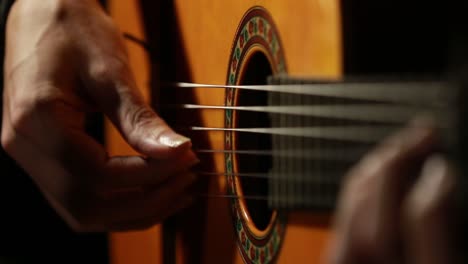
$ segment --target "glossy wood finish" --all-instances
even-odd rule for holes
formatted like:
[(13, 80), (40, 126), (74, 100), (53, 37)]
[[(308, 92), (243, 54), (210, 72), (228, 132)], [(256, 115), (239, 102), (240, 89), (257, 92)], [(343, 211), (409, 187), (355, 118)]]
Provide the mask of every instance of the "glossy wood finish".
[[(184, 81), (203, 83), (225, 84), (230, 51), (234, 36), (240, 21), (246, 11), (253, 6), (263, 6), (270, 12), (280, 32), (289, 73), (294, 75), (338, 78), (342, 73), (341, 39), (339, 9), (338, 1), (312, 0), (293, 1), (241, 0), (234, 1), (202, 0), (197, 1), (175, 0), (173, 6), (181, 48), (167, 52), (182, 57), (184, 65), (178, 66), (187, 70)], [(243, 263), (235, 244), (234, 230), (230, 218), (230, 208), (228, 199), (201, 199), (194, 207), (184, 212), (174, 221), (177, 228), (177, 263)], [(322, 255), (325, 243), (330, 236), (328, 228), (328, 217), (309, 213), (291, 213), (282, 250), (277, 263), (318, 263)], [(159, 225), (147, 231), (111, 235), (111, 253), (113, 264), (131, 263), (162, 263), (162, 240), (161, 229)], [(146, 38), (143, 29), (143, 21), (137, 1), (127, 1), (115, 0), (110, 2), (110, 12), (123, 31), (132, 33), (142, 39)], [(142, 49), (134, 44), (128, 43), (131, 61), (139, 85), (149, 99), (149, 61)], [(112, 127), (107, 125), (107, 143), (109, 151), (114, 154), (128, 154), (132, 152)], [(208, 92), (201, 90), (192, 95), (198, 104), (224, 105), (224, 90)], [(199, 117), (204, 126), (220, 127), (224, 126), (224, 114), (219, 111), (203, 111)], [(224, 178), (220, 177), (207, 182), (207, 192), (214, 193), (223, 193), (226, 185)], [(224, 148), (223, 134), (219, 133), (208, 133), (207, 138), (214, 150)], [(224, 155), (213, 155), (213, 169), (220, 172), (224, 171)]]

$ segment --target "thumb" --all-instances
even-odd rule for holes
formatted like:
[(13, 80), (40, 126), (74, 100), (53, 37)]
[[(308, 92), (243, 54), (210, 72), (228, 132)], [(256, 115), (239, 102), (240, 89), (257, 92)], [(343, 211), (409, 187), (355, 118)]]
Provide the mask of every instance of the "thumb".
[(98, 107), (102, 109), (126, 140), (136, 151), (153, 158), (166, 158), (171, 157), (188, 149), (192, 146), (190, 139), (179, 134), (173, 131), (161, 117), (146, 103), (137, 87), (133, 75), (126, 62), (119, 60), (117, 62), (101, 64), (102, 66), (90, 70), (91, 74), (89, 82), (92, 89), (91, 94)]

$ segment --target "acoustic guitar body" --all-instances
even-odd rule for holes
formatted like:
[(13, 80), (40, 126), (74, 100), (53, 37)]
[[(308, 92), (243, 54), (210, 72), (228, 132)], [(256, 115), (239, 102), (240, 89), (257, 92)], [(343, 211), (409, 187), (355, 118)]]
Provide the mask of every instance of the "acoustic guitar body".
[[(235, 154), (235, 149), (268, 149), (268, 140), (255, 135), (249, 136), (230, 131), (206, 130), (194, 130), (189, 128), (234, 128), (267, 122), (261, 114), (243, 114), (227, 109), (181, 109), (180, 105), (216, 106), (264, 105), (266, 99), (259, 94), (244, 92), (229, 88), (187, 88), (175, 87), (174, 83), (185, 82), (195, 84), (233, 85), (248, 84), (265, 84), (269, 75), (288, 75), (338, 79), (342, 73), (340, 10), (338, 1), (305, 0), (301, 1), (287, 1), (245, 0), (227, 1), (209, 0), (191, 1), (179, 0), (156, 3), (149, 1), (117, 1), (109, 1), (109, 12), (124, 33), (145, 42), (146, 48), (135, 41), (126, 40), (131, 63), (139, 86), (145, 96), (175, 129), (191, 137), (201, 162), (197, 169), (200, 180), (195, 189), (196, 194), (194, 205), (164, 223), (145, 231), (111, 234), (111, 259), (114, 264), (137, 263), (319, 263), (323, 255), (326, 243), (330, 237), (329, 216), (316, 212), (303, 212), (270, 210), (265, 200), (253, 201), (242, 197), (266, 195), (267, 181), (234, 176), (252, 172), (265, 172), (265, 164), (272, 161), (256, 157), (246, 157)], [(107, 148), (111, 154), (134, 154), (113, 127), (107, 122), (106, 131)]]

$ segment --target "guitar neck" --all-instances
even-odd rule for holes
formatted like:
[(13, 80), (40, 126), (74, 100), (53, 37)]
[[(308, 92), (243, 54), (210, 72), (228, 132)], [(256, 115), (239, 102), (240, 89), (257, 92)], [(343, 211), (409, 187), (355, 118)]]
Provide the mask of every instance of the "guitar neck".
[[(226, 145), (224, 150), (200, 150), (207, 153), (225, 152), (226, 160), (235, 160), (233, 167), (227, 168), (225, 175), (233, 181), (236, 177), (242, 189), (242, 197), (255, 204), (254, 200), (266, 201), (271, 209), (333, 209), (344, 175), (369, 151), (377, 144), (400, 129), (413, 119), (419, 116), (431, 117), (440, 137), (440, 151), (454, 154), (458, 141), (460, 104), (459, 99), (461, 90), (455, 82), (435, 79), (386, 80), (376, 79), (333, 81), (316, 81), (286, 76), (270, 77), (267, 85), (258, 85), (244, 82), (244, 85), (236, 86), (177, 83), (178, 87), (182, 89), (192, 88), (213, 89), (223, 89), (232, 90), (236, 101), (234, 105), (221, 106), (188, 104), (178, 105), (186, 110), (223, 110), (232, 121), (231, 126), (219, 127), (207, 127), (193, 126), (188, 129), (194, 132), (222, 132), (233, 135), (234, 144)], [(227, 196), (238, 194), (231, 192)]]
[[(450, 151), (456, 140), (457, 90), (452, 83), (433, 80), (412, 81), (390, 80), (369, 80), (334, 82), (315, 82), (298, 78), (279, 77), (270, 79), (270, 85), (277, 85), (282, 88), (267, 94), (268, 102), (265, 107), (271, 124), (269, 132), (271, 139), (271, 160), (263, 162), (271, 162), (268, 172), (268, 203), (271, 208), (280, 209), (333, 209), (343, 177), (350, 168), (355, 164), (372, 148), (379, 142), (398, 130), (413, 118), (422, 115), (431, 117), (440, 133), (443, 151)], [(296, 93), (295, 89), (301, 91)]]

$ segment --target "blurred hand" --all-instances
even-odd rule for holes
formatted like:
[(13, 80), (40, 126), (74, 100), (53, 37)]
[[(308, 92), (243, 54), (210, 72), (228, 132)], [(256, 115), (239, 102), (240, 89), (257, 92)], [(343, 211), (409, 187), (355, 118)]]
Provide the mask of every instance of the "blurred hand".
[(340, 198), (335, 221), (335, 236), (328, 252), (328, 263), (419, 263), (423, 264), (438, 263), (455, 263), (455, 256), (453, 251), (453, 237), (450, 229), (453, 218), (451, 207), (455, 183), (455, 176), (448, 163), (442, 156), (434, 154), (436, 142), (435, 132), (430, 126), (422, 124), (413, 124), (384, 142), (362, 160), (348, 175)]
[[(147, 228), (191, 203), (191, 196), (186, 190), (195, 179), (188, 169), (197, 162), (189, 139), (175, 133), (143, 100), (136, 87), (121, 36), (113, 22), (103, 11), (95, 0), (17, 0), (8, 17), (5, 67), (3, 118), (1, 142), (4, 148), (32, 177), (51, 204), (73, 229), (79, 231), (114, 231)], [(109, 157), (104, 148), (84, 132), (85, 114), (91, 111), (103, 111), (132, 147), (143, 155), (128, 157)]]

